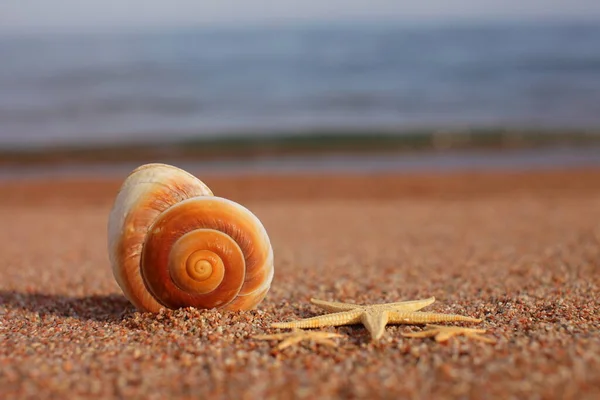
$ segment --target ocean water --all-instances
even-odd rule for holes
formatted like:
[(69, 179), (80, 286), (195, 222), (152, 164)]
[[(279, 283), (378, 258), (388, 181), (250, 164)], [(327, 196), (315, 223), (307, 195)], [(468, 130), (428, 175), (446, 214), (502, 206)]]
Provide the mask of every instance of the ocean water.
[(385, 23), (258, 28), (186, 29), (157, 32), (0, 36), (0, 148), (68, 144), (115, 143), (235, 134), (239, 135), (322, 128), (393, 128), (397, 129), (502, 126), (600, 128), (600, 24), (557, 23), (423, 26)]

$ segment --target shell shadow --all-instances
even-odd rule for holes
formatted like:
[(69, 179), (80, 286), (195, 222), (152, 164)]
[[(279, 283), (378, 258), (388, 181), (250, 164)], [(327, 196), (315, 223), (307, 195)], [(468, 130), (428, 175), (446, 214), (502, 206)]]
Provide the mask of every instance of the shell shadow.
[(62, 317), (72, 317), (83, 321), (116, 322), (122, 321), (123, 317), (131, 313), (135, 312), (135, 308), (124, 296), (115, 294), (105, 295), (97, 295), (78, 297), (59, 295), (36, 293), (29, 293), (14, 291), (0, 291), (0, 305), (8, 311), (13, 310), (20, 310), (35, 313), (41, 316), (52, 315)]

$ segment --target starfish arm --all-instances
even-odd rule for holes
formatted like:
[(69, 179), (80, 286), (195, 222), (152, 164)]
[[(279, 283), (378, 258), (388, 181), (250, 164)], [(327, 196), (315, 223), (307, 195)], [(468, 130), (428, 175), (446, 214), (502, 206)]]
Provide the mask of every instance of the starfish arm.
[(494, 339), (486, 337), (480, 336), (481, 334), (486, 332), (486, 330), (451, 326), (431, 325), (427, 325), (427, 329), (419, 332), (406, 333), (402, 336), (416, 338), (424, 338), (433, 336), (437, 342), (443, 342), (448, 340), (454, 336), (463, 335), (469, 338), (487, 343), (493, 344), (497, 343)]
[(487, 331), (486, 329), (470, 328), (466, 327), (452, 326), (443, 325), (427, 324), (426, 328), (437, 329), (441, 329), (451, 331), (455, 331), (463, 333), (475, 334), (480, 333), (486, 333)]
[(289, 333), (282, 333), (278, 334), (273, 334), (257, 335), (253, 336), (254, 339), (263, 340), (280, 340), (284, 339), (289, 336)]
[(479, 319), (458, 315), (423, 312), (405, 312), (389, 311), (389, 323), (398, 324), (422, 324), (440, 322), (481, 322), (481, 319)]
[(430, 330), (425, 330), (418, 332), (403, 333), (402, 336), (406, 337), (417, 338), (425, 338), (430, 337), (435, 335), (440, 331), (436, 329), (428, 329)]
[(328, 311), (335, 312), (347, 311), (361, 307), (360, 305), (349, 303), (336, 302), (332, 302), (316, 299), (311, 299), (311, 302), (319, 307)]
[(468, 334), (467, 337), (477, 340), (487, 343), (491, 344), (495, 344), (496, 342), (497, 341), (491, 338), (482, 336), (475, 334)]
[(298, 343), (305, 339), (305, 337), (299, 336), (294, 336), (288, 338), (283, 341), (278, 345), (278, 349), (280, 350)]
[(429, 297), (431, 298), (400, 302), (392, 303), (385, 304), (386, 308), (388, 306), (392, 308), (396, 311), (405, 311), (403, 312), (417, 311), (435, 302), (435, 297)]
[(434, 337), (437, 342), (443, 342), (447, 341), (452, 337), (458, 334), (456, 333), (458, 332), (446, 331), (438, 331), (438, 333)]
[(349, 325), (358, 323), (362, 312), (358, 311), (345, 311), (347, 312), (342, 312), (314, 317), (300, 320), (278, 323), (273, 323), (271, 326), (275, 328), (313, 328), (331, 326)]
[(380, 312), (366, 311), (361, 315), (361, 321), (366, 328), (370, 333), (373, 340), (377, 340), (381, 338), (385, 331), (385, 327), (387, 324), (389, 316), (389, 312), (387, 311)]
[(313, 339), (316, 343), (332, 347), (336, 347), (337, 345), (334, 341), (330, 339), (320, 338), (315, 338)]
[(312, 335), (312, 336), (320, 338), (328, 339), (333, 338), (340, 338), (346, 336), (344, 335), (330, 332), (320, 331), (314, 331), (309, 333), (313, 334)]

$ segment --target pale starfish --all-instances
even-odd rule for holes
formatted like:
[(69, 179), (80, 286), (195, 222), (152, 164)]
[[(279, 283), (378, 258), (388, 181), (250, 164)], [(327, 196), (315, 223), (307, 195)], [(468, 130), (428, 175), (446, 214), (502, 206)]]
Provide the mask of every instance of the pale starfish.
[(434, 337), (437, 342), (443, 342), (448, 340), (454, 336), (463, 335), (469, 338), (493, 344), (497, 341), (487, 337), (480, 336), (480, 334), (486, 333), (486, 329), (477, 329), (452, 326), (430, 325), (426, 325), (427, 330), (419, 332), (405, 333), (402, 335), (406, 337), (419, 338)]
[(292, 345), (297, 344), (305, 340), (310, 340), (316, 343), (329, 346), (336, 346), (336, 343), (329, 339), (343, 337), (344, 335), (329, 332), (317, 331), (306, 331), (299, 329), (293, 329), (291, 332), (266, 335), (258, 335), (254, 336), (255, 339), (264, 340), (284, 340), (279, 344), (278, 349), (281, 350)]
[(452, 322), (456, 321), (475, 322), (481, 322), (480, 319), (457, 315), (423, 312), (417, 311), (435, 302), (435, 298), (431, 297), (427, 299), (372, 305), (360, 305), (349, 303), (333, 302), (311, 299), (311, 303), (334, 313), (300, 320), (281, 323), (274, 323), (270, 326), (277, 328), (313, 328), (331, 326), (352, 325), (362, 323), (370, 333), (374, 341), (381, 338), (387, 324), (424, 324), (434, 322)]

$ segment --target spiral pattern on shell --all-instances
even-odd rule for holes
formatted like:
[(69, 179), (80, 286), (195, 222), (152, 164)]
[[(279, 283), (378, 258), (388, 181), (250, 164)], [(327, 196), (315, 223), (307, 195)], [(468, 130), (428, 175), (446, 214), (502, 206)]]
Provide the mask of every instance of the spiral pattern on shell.
[(270, 287), (274, 272), (272, 247), (264, 226), (254, 214), (240, 204), (214, 195), (204, 183), (184, 170), (165, 164), (147, 164), (136, 169), (126, 178), (115, 200), (108, 223), (108, 238), (109, 256), (114, 277), (126, 296), (139, 310), (157, 312), (162, 308), (194, 307), (199, 308), (221, 308), (229, 310), (245, 310), (254, 308), (264, 299)]

